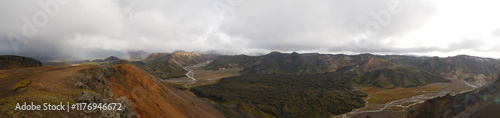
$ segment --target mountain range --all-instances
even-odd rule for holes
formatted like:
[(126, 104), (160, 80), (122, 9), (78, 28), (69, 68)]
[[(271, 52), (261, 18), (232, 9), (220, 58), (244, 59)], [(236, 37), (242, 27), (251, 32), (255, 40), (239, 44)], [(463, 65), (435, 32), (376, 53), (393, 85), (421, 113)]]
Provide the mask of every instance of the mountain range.
[[(482, 86), (494, 81), (498, 76), (497, 72), (500, 68), (500, 61), (495, 59), (462, 55), (444, 58), (434, 57), (424, 57), (397, 55), (374, 55), (370, 54), (350, 55), (345, 55), (341, 54), (337, 55), (312, 53), (300, 54), (294, 52), (289, 54), (277, 52), (273, 52), (262, 56), (248, 56), (244, 55), (226, 56), (219, 57), (211, 63), (204, 67), (205, 69), (216, 70), (239, 67), (244, 68), (240, 73), (283, 74), (318, 74), (328, 72), (336, 72), (355, 73), (360, 75), (358, 78), (371, 81), (355, 81), (360, 84), (369, 84), (384, 88), (419, 86), (435, 82), (445, 82), (445, 78), (465, 80), (478, 86)], [(397, 76), (401, 77), (405, 76), (407, 80), (399, 80)], [(374, 80), (379, 77), (378, 81)]]
[[(500, 85), (499, 75), (500, 61), (496, 59), (461, 55), (446, 58), (436, 57), (393, 55), (380, 55), (364, 54), (356, 55), (307, 53), (303, 54), (274, 52), (260, 56), (234, 55), (225, 55), (215, 56), (199, 54), (195, 52), (175, 51), (171, 53), (153, 53), (142, 60), (124, 60), (112, 56), (108, 58), (76, 62), (79, 66), (42, 66), (42, 62), (31, 58), (16, 56), (0, 56), (0, 103), (1, 109), (0, 117), (79, 117), (83, 116), (94, 117), (273, 117), (325, 117), (346, 113), (365, 105), (363, 99), (369, 95), (358, 90), (357, 87), (372, 87), (385, 90), (426, 86), (433, 83), (446, 83), (452, 80), (457, 80), (472, 84), (480, 89), (455, 95), (448, 95), (432, 99), (411, 107), (408, 111), (397, 114), (401, 117), (450, 117), (454, 116), (475, 117), (484, 117), (495, 116), (499, 95), (497, 89)], [(44, 111), (28, 112), (9, 109), (19, 102), (31, 102), (40, 103), (57, 101), (78, 102), (92, 102), (105, 103), (114, 102), (124, 104), (126, 110), (118, 111), (95, 111), (57, 112), (58, 115)], [(217, 72), (233, 68), (242, 68), (239, 72), (241, 76), (229, 77), (218, 80), (213, 84), (183, 89), (175, 88), (161, 80), (186, 76), (187, 71), (183, 68), (210, 61), (214, 61), (200, 68)], [(331, 104), (337, 105), (332, 108)]]

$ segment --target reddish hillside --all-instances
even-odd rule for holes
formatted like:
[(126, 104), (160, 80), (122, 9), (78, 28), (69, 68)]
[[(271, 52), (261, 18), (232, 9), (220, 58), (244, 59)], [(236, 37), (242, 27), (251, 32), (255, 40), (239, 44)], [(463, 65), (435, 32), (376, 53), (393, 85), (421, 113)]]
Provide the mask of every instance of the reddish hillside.
[(153, 53), (146, 58), (145, 60), (146, 62), (157, 61), (170, 64), (170, 66), (173, 66), (182, 67), (197, 64), (205, 61), (208, 60), (208, 57), (201, 55), (195, 52), (176, 51), (172, 53)]
[[(160, 117), (173, 117), (177, 118), (190, 117), (225, 117), (222, 113), (207, 103), (193, 96), (171, 87), (163, 85), (154, 77), (136, 66), (128, 64), (121, 64), (110, 66), (46, 66), (30, 68), (25, 68), (5, 70), (0, 71), (0, 117), (85, 117), (83, 116), (97, 117), (101, 116), (106, 117), (151, 117), (155, 118)], [(122, 111), (72, 111), (68, 112), (64, 111), (18, 111), (14, 110), (16, 103), (21, 103), (24, 102), (33, 102), (36, 104), (65, 102), (76, 103), (84, 102), (93, 103), (121, 103), (125, 106)], [(14, 87), (24, 82), (29, 82), (25, 86)]]
[(110, 82), (115, 85), (110, 89), (114, 92), (113, 97), (118, 98), (126, 95), (133, 103), (133, 107), (137, 113), (139, 115), (143, 117), (151, 117), (155, 118), (162, 117), (173, 117), (177, 118), (188, 117), (225, 117), (220, 112), (208, 104), (194, 97), (172, 87), (163, 85), (151, 75), (141, 69), (129, 64), (122, 65), (116, 65), (110, 68), (116, 70), (120, 73), (119, 76), (109, 77)]

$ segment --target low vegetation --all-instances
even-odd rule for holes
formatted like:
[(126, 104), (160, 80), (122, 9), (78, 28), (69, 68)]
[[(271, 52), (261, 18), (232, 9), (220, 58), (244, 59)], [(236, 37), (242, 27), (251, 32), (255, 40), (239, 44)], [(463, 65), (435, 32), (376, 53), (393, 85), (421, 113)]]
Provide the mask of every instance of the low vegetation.
[(155, 75), (155, 76), (163, 79), (174, 78), (184, 77), (185, 75), (185, 70), (179, 67), (180, 68), (174, 68), (170, 66), (157, 66), (153, 64), (148, 64), (144, 66), (140, 66), (143, 68), (148, 72), (153, 75)]
[(70, 104), (76, 103), (75, 102), (72, 98), (77, 96), (71, 96), (52, 92), (37, 90), (33, 89), (23, 93), (21, 95), (8, 97), (0, 98), (0, 102), (2, 106), (1, 108), (0, 106), (0, 117), (15, 117), (13, 118), (22, 117), (31, 117), (35, 116), (32, 114), (34, 114), (38, 117), (47, 117), (42, 115), (45, 114), (53, 113), (55, 111), (24, 111), (14, 110), (15, 106), (16, 108), (17, 102), (22, 104), (27, 101), (29, 105), (32, 101), (35, 104), (44, 104), (42, 103), (58, 104), (61, 102), (70, 102)]
[(390, 106), (390, 107), (385, 110), (398, 111), (404, 111), (407, 109), (399, 106)]
[(240, 70), (229, 70), (225, 71), (221, 71), (218, 73), (229, 74), (238, 74)]
[(8, 77), (10, 75), (8, 73), (2, 72), (0, 70), (0, 80)]
[(198, 87), (192, 88), (191, 91), (200, 97), (206, 98), (221, 103), (244, 102), (255, 106), (259, 109), (265, 112), (273, 115), (277, 117), (328, 117), (332, 115), (336, 115), (349, 112), (354, 109), (363, 107), (365, 103), (362, 98), (368, 96), (364, 93), (352, 89), (350, 80), (354, 75), (348, 75), (333, 73), (325, 73), (327, 74), (307, 75), (270, 74), (247, 74), (240, 76), (225, 78), (221, 79), (219, 83)]
[(18, 83), (13, 87), (12, 88), (13, 91), (15, 91), (20, 88), (22, 88), (30, 84), (32, 82), (29, 80), (24, 80)]

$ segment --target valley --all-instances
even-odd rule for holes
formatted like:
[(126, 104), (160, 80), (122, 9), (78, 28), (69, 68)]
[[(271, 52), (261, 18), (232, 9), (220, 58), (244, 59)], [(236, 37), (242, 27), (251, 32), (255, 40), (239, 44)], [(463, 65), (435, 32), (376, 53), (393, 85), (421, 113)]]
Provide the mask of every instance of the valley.
[[(414, 63), (428, 63), (424, 60), (430, 60), (434, 61), (437, 59), (428, 57), (419, 58), (395, 56), (381, 56), (368, 54), (351, 56), (341, 55), (326, 56), (319, 54), (300, 54), (294, 53), (290, 54), (275, 52), (269, 54), (262, 56), (246, 56), (242, 55), (232, 56), (224, 56), (217, 58), (209, 63), (203, 63), (192, 66), (187, 66), (183, 68), (187, 71), (186, 77), (165, 79), (161, 81), (176, 86), (181, 89), (186, 89), (200, 97), (209, 99), (208, 102), (217, 103), (225, 108), (262, 116), (295, 116), (292, 110), (286, 110), (279, 113), (257, 104), (268, 104), (254, 101), (263, 98), (252, 98), (251, 102), (244, 98), (240, 99), (223, 100), (229, 98), (242, 98), (238, 94), (250, 94), (247, 96), (255, 96), (255, 92), (260, 93), (266, 93), (254, 87), (248, 88), (245, 86), (259, 86), (264, 87), (268, 93), (276, 90), (271, 88), (277, 87), (286, 90), (291, 88), (281, 88), (280, 85), (270, 85), (261, 86), (258, 83), (263, 82), (271, 82), (278, 78), (287, 78), (291, 79), (290, 75), (294, 75), (303, 76), (303, 82), (307, 83), (308, 79), (313, 79), (315, 75), (323, 73), (345, 73), (340, 75), (351, 75), (351, 86), (355, 89), (367, 94), (369, 96), (363, 98), (366, 104), (362, 107), (354, 109), (352, 111), (339, 114), (329, 114), (333, 117), (362, 117), (380, 114), (387, 114), (388, 116), (404, 112), (413, 106), (430, 99), (448, 94), (454, 95), (473, 90), (478, 86), (477, 82), (485, 82), (483, 77), (476, 81), (470, 81), (471, 75), (449, 76), (453, 74), (439, 75), (434, 74), (444, 70), (433, 71), (437, 69), (416, 65)], [(240, 78), (254, 79), (251, 85), (247, 85), (244, 83), (227, 83), (228, 79), (234, 79), (244, 81)], [(321, 61), (333, 59), (337, 62), (332, 63), (337, 67), (333, 68), (324, 65), (330, 65), (328, 61), (324, 62)], [(235, 94), (230, 94), (233, 91), (226, 91), (227, 95), (218, 93), (222, 90), (241, 90)], [(420, 60), (410, 63), (403, 61), (404, 58), (411, 58)], [(490, 74), (487, 69), (485, 73), (477, 73), (481, 76)], [(219, 89), (211, 91), (207, 85)], [(247, 107), (228, 107), (232, 105), (241, 106)], [(459, 68), (458, 71), (464, 71), (464, 68)], [(224, 82), (218, 83), (222, 77)], [(464, 60), (470, 58), (461, 56)], [(315, 86), (313, 85), (303, 84), (306, 86)], [(467, 82), (464, 77), (469, 77)], [(333, 70), (322, 70), (324, 69), (335, 69)], [(480, 60), (481, 63), (485, 61)], [(464, 79), (457, 79), (459, 77)]]
[[(345, 114), (334, 116), (337, 117), (361, 117), (368, 116), (374, 113), (381, 112), (395, 112), (393, 114), (400, 113), (407, 110), (412, 106), (423, 102), (430, 99), (448, 94), (454, 95), (473, 90), (477, 87), (465, 81), (450, 78), (446, 78), (451, 82), (445, 83), (432, 83), (428, 85), (408, 88), (399, 87), (392, 89), (386, 89), (374, 87), (366, 87), (360, 86), (354, 88), (368, 94), (368, 97), (363, 98), (366, 103), (364, 107), (357, 109)], [(237, 75), (225, 75), (221, 73), (227, 73), (233, 71), (232, 74), (243, 69), (239, 68), (232, 68), (214, 71), (212, 70), (206, 70), (202, 68), (209, 63), (202, 63), (194, 66), (184, 67), (189, 73), (186, 73), (187, 77), (175, 78), (161, 81), (173, 84), (184, 84), (184, 88), (188, 88), (217, 83), (219, 79), (231, 76), (239, 76)], [(206, 79), (211, 77), (217, 79)]]
[[(402, 113), (415, 105), (430, 99), (448, 94), (454, 95), (470, 91), (477, 88), (477, 84), (460, 79), (448, 77), (450, 74), (443, 76), (436, 76), (432, 70), (410, 64), (405, 64), (408, 62), (401, 62), (401, 57), (382, 56), (372, 55), (357, 55), (348, 57), (346, 62), (342, 62), (341, 67), (336, 67), (336, 72), (347, 73), (353, 74), (352, 80), (355, 90), (359, 90), (369, 95), (363, 98), (367, 104), (363, 107), (356, 109), (348, 113), (339, 115), (331, 115), (337, 117), (362, 117), (382, 113), (388, 113), (391, 115)], [(311, 54), (287, 54), (274, 52), (260, 57), (239, 56), (231, 57), (223, 57), (222, 60), (216, 60), (212, 63), (208, 64), (201, 69), (211, 69), (217, 71), (234, 68), (244, 68), (240, 72), (245, 76), (256, 74), (263, 76), (269, 74), (279, 79), (281, 75), (286, 78), (288, 74), (301, 73), (305, 72), (309, 74), (297, 74), (300, 75), (308, 75), (311, 80), (317, 71), (310, 71), (309, 67), (321, 70), (321, 68), (329, 68), (321, 64), (317, 66), (317, 61), (310, 61), (312, 55), (314, 60), (319, 58), (323, 55)], [(209, 95), (211, 100), (215, 98), (220, 99), (236, 97), (231, 95), (224, 95), (220, 96), (208, 91), (202, 92), (195, 90), (198, 97), (207, 97), (206, 95), (198, 96), (201, 94), (212, 94), (216, 96)], [(227, 85), (217, 83), (212, 86), (218, 86), (222, 89), (250, 90), (254, 88), (244, 88), (245, 85), (233, 86), (237, 88), (223, 88)], [(270, 113), (276, 116), (277, 114), (264, 109), (262, 112)], [(258, 91), (247, 93), (240, 91), (240, 94), (251, 94)], [(259, 79), (257, 83), (261, 81), (271, 81)], [(423, 59), (435, 59), (433, 58), (420, 58)], [(204, 90), (206, 86), (200, 86)], [(309, 80), (303, 79), (304, 82)], [(287, 67), (279, 67), (283, 65)], [(194, 89), (198, 89), (194, 85)], [(266, 89), (271, 91), (274, 89)], [(271, 62), (275, 64), (268, 64)]]
[(193, 66), (189, 66), (183, 67), (187, 72), (185, 77), (173, 78), (167, 79), (163, 79), (160, 81), (166, 84), (171, 84), (177, 87), (189, 88), (199, 86), (216, 83), (222, 78), (223, 78), (242, 75), (238, 72), (243, 69), (241, 68), (235, 68), (220, 70), (215, 71), (202, 69), (206, 64), (210, 63), (210, 61), (206, 61), (208, 62), (201, 63)]
[[(387, 90), (381, 90), (377, 88), (371, 87), (363, 87), (357, 88), (366, 93), (370, 96), (364, 99), (367, 103), (365, 107), (358, 109), (338, 117), (356, 117), (363, 118), (374, 114), (386, 112), (397, 112), (401, 113), (407, 110), (412, 106), (433, 98), (443, 96), (447, 94), (455, 95), (473, 90), (476, 88), (470, 84), (463, 81), (458, 80), (454, 79), (449, 79), (452, 83), (435, 83), (425, 86), (409, 88), (399, 88)], [(397, 113), (392, 113), (393, 115)]]

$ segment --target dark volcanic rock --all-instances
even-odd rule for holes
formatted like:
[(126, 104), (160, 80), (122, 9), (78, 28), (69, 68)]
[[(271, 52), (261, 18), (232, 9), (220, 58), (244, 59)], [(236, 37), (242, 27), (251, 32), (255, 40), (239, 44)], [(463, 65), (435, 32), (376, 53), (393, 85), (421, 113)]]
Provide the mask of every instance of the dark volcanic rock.
[(33, 67), (42, 66), (42, 63), (39, 61), (35, 59), (26, 57), (11, 55), (4, 55), (0, 56), (0, 70), (9, 69), (20, 68)]
[(417, 105), (408, 111), (403, 117), (410, 118), (433, 117), (439, 118), (458, 117), (469, 117), (473, 118), (486, 117), (500, 117), (500, 101), (500, 84), (500, 80), (498, 80), (493, 83), (480, 89), (460, 94), (454, 96), (448, 95), (428, 100), (421, 104)]

